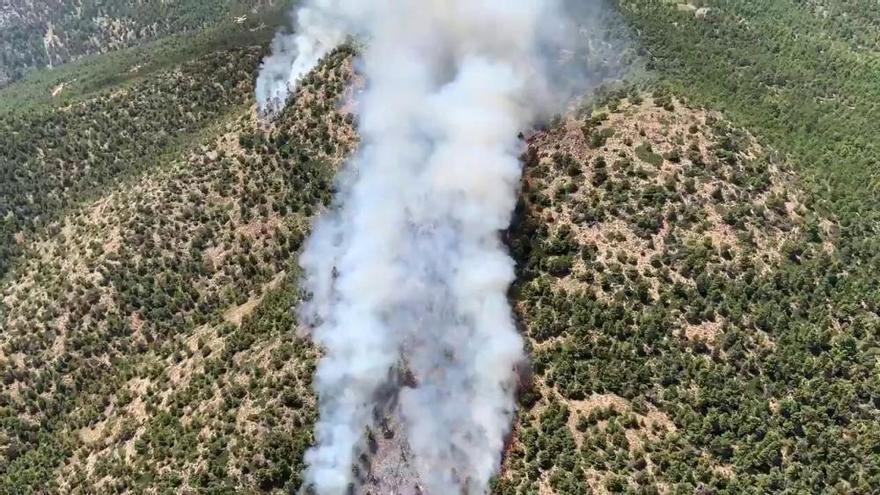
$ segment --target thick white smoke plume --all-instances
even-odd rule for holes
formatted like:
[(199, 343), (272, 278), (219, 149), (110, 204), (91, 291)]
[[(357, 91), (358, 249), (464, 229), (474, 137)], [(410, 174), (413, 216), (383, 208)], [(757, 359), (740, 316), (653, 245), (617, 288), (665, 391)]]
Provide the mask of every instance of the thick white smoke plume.
[(352, 481), (352, 467), (381, 388), (389, 379), (389, 372), (404, 359), (419, 385), (401, 391), (400, 408), (422, 485), (430, 495), (483, 494), (496, 471), (514, 410), (514, 366), (524, 358), (522, 341), (515, 328), (506, 292), (514, 277), (514, 265), (498, 235), (510, 222), (521, 172), (519, 133), (561, 101), (553, 70), (565, 57), (559, 40), (578, 40), (556, 0), (311, 0), (297, 13), (298, 34), (279, 36), (258, 80), (258, 98), (264, 113), (277, 112), (297, 79), (316, 64), (319, 57), (348, 35), (366, 42), (359, 67), (368, 85), (359, 100), (361, 148), (350, 164), (334, 208), (317, 223), (300, 261), (306, 273), (306, 289), (313, 295), (302, 311), (313, 324), (313, 338), (325, 350), (314, 379), (320, 401), (315, 446), (306, 453), (306, 483), (320, 495), (345, 494)]
[[(345, 40), (345, 33), (340, 19), (331, 11), (320, 6), (312, 7), (308, 5), (294, 11), (294, 33), (278, 32), (272, 42), (271, 54), (264, 59), (256, 83), (256, 99), (262, 114), (273, 115), (279, 113), (300, 79), (316, 66), (320, 59)], [(328, 4), (332, 2), (322, 2)]]

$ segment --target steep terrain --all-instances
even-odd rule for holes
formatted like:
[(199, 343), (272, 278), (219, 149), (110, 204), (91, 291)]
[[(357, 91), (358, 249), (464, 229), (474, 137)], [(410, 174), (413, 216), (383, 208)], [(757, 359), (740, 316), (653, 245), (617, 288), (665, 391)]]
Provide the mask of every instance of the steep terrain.
[[(348, 119), (335, 109), (350, 69), (346, 51), (339, 52), (300, 90), (298, 102), (271, 128), (263, 128), (250, 105), (240, 105), (236, 99), (251, 96), (255, 52), (245, 49), (212, 55), (180, 71), (162, 74), (122, 94), (112, 94), (54, 114), (60, 120), (72, 113), (137, 112), (145, 117), (112, 117), (106, 122), (140, 127), (116, 131), (110, 144), (96, 130), (94, 120), (79, 142), (83, 157), (98, 156), (109, 148), (144, 155), (145, 137), (166, 138), (169, 133), (151, 128), (164, 123), (181, 126), (201, 115), (198, 100), (190, 97), (177, 104), (173, 88), (185, 89), (227, 69), (244, 71), (237, 86), (233, 77), (224, 77), (225, 84), (198, 84), (215, 95), (209, 104), (226, 107), (221, 117), (188, 142), (185, 150), (139, 169), (109, 172), (95, 165), (121, 163), (123, 156), (81, 169), (97, 178), (72, 177), (69, 182), (95, 188), (80, 207), (62, 202), (57, 218), (15, 237), (22, 254), (5, 278), (1, 313), (0, 372), (3, 376), (0, 491), (11, 493), (43, 492), (78, 493), (124, 490), (199, 490), (280, 488), (298, 477), (297, 460), (309, 442), (311, 415), (310, 383), (312, 348), (298, 338), (289, 308), (297, 300), (295, 256), (316, 206), (328, 201), (334, 168), (354, 143)], [(147, 119), (150, 97), (161, 93), (161, 113)], [(23, 197), (44, 199), (50, 193), (22, 191)], [(65, 150), (42, 139), (46, 154)], [(68, 194), (71, 202), (80, 189), (52, 187)], [(114, 172), (125, 173), (127, 178), (116, 186)], [(79, 115), (71, 122), (86, 125), (91, 121)], [(34, 177), (58, 177), (58, 172), (45, 172)], [(135, 110), (125, 104), (128, 100), (142, 102)], [(235, 94), (223, 101), (223, 87)]]
[[(27, 70), (35, 68), (52, 68), (88, 55), (103, 53), (144, 43), (169, 35), (206, 28), (221, 22), (244, 22), (248, 15), (253, 15), (268, 7), (275, 7), (277, 3), (267, 0), (249, 0), (175, 1), (151, 0), (138, 2), (82, 0), (76, 2), (57, 0), (2, 0), (0, 4), (0, 76), (0, 88), (20, 78)], [(288, 2), (281, 1), (279, 6), (284, 7)]]
[(876, 425), (876, 365), (866, 350), (876, 346), (877, 311), (866, 301), (856, 308), (841, 303), (834, 289), (844, 271), (836, 243), (837, 224), (814, 213), (784, 159), (713, 113), (689, 107), (665, 93), (652, 98), (629, 96), (581, 119), (571, 118), (530, 138), (520, 217), (510, 237), (522, 273), (514, 292), (517, 311), (531, 343), (535, 386), (523, 394), (521, 411), (498, 493), (700, 493), (832, 489), (867, 493), (877, 480), (871, 461), (880, 432)]
[[(532, 357), (531, 374), (521, 369), (520, 408), (495, 488), (497, 494), (670, 493), (871, 493), (880, 483), (880, 198), (878, 194), (878, 18), (870, 2), (717, 0), (682, 2), (635, 0), (619, 4), (633, 26), (651, 74), (625, 90), (605, 89), (598, 101), (525, 136), (521, 200), (507, 238), (520, 277), (509, 294)], [(351, 48), (337, 50), (301, 85), (294, 103), (270, 126), (255, 118), (252, 82), (273, 30), (248, 10), (264, 2), (0, 2), (1, 86), (24, 71), (123, 46), (140, 45), (34, 74), (0, 92), (0, 493), (296, 493), (302, 482), (302, 454), (311, 443), (316, 401), (310, 386), (318, 352), (304, 336), (292, 310), (302, 298), (296, 257), (313, 219), (333, 197), (336, 168), (354, 149)], [(415, 492), (391, 402), (367, 433), (357, 469), (365, 493), (399, 490)], [(174, 32), (218, 24), (238, 25), (141, 43)]]
[[(12, 112), (0, 116), (1, 139), (3, 151), (0, 210), (4, 217), (2, 250), (0, 254), (0, 273), (4, 272), (31, 233), (46, 225), (56, 213), (63, 211), (83, 196), (100, 191), (127, 175), (161, 162), (161, 154), (227, 112), (230, 105), (240, 105), (246, 101), (248, 88), (252, 87), (250, 70), (259, 62), (260, 49), (244, 48), (223, 54), (212, 55), (184, 65), (129, 89), (121, 88), (68, 106), (42, 108), (30, 113)], [(217, 77), (216, 82), (206, 84), (203, 75), (210, 71)]]

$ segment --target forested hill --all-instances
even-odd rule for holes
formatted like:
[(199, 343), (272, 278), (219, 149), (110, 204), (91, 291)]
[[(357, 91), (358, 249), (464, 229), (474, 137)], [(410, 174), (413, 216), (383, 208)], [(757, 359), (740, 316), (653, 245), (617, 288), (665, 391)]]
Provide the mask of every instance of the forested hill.
[(876, 75), (880, 72), (880, 10), (873, 1), (828, 0), (759, 2), (752, 0), (695, 1), (690, 4), (653, 0), (623, 2), (622, 7), (640, 34), (640, 42), (654, 70), (666, 85), (703, 103), (726, 111), (742, 124), (754, 128), (780, 148), (795, 155), (800, 168), (813, 180), (822, 200), (835, 204), (835, 212), (846, 217), (847, 224), (862, 216), (862, 229), (878, 222), (880, 164), (880, 86)]
[[(129, 50), (37, 75), (0, 91), (0, 169), (3, 272), (0, 285), (0, 493), (115, 493), (119, 492), (200, 493), (278, 492), (299, 484), (302, 452), (311, 440), (313, 347), (295, 335), (291, 309), (298, 297), (296, 255), (314, 213), (329, 200), (334, 169), (353, 146), (351, 119), (336, 108), (351, 70), (349, 49), (338, 50), (302, 86), (299, 102), (269, 127), (256, 118), (253, 100), (255, 73), (274, 29), (252, 31), (244, 29), (159, 46), (157, 51)], [(73, 84), (52, 98), (50, 80), (60, 74), (88, 84)], [(134, 75), (123, 68), (140, 63), (150, 64)]]
[[(520, 200), (507, 238), (519, 275), (509, 295), (532, 357), (534, 385), (521, 392), (513, 431), (494, 495), (619, 493), (658, 494), (873, 493), (880, 484), (880, 135), (880, 13), (874, 0), (691, 0), (624, 0), (618, 2), (649, 71), (601, 91), (579, 109), (528, 135)], [(334, 174), (357, 145), (351, 105), (354, 49), (344, 46), (330, 55), (305, 79), (290, 107), (272, 125), (257, 119), (253, 94), (257, 68), (282, 17), (257, 1), (27, 2), (0, 0), (1, 69), (11, 80), (38, 66), (0, 92), (0, 494), (190, 493), (299, 493), (304, 452), (313, 440), (316, 401), (310, 386), (319, 350), (300, 334), (292, 309), (301, 299), (297, 256), (314, 218), (332, 200)], [(98, 18), (121, 19), (107, 34)], [(358, 456), (358, 469), (369, 474), (370, 456)], [(42, 40), (53, 23), (48, 52)]]
[(284, 8), (289, 2), (275, 2), (268, 0), (183, 0), (175, 1), (153, 0), (140, 1), (114, 0), (107, 1), (97, 0), (70, 1), (64, 0), (1, 0), (0, 5), (0, 88), (18, 79), (30, 69), (51, 68), (87, 55), (107, 52), (137, 45), (166, 36), (205, 28), (223, 22), (240, 22), (266, 9)]
[[(660, 116), (642, 106), (640, 95), (614, 94), (607, 106), (536, 137), (529, 152), (519, 221), (512, 238), (521, 273), (516, 288), (517, 310), (532, 344), (537, 386), (525, 398), (499, 493), (874, 493), (880, 482), (880, 278), (880, 147), (880, 83), (880, 12), (873, 1), (634, 0), (619, 2), (647, 59)], [(693, 109), (722, 110), (724, 117), (758, 135), (764, 151), (749, 147), (750, 138)], [(762, 190), (774, 192), (764, 202), (753, 195)], [(743, 241), (752, 254), (736, 254)]]

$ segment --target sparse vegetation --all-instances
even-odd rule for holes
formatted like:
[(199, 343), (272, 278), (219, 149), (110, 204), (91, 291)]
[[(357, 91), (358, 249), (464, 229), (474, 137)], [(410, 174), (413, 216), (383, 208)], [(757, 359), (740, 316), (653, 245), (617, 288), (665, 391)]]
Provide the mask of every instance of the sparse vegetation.
[[(871, 493), (879, 483), (877, 361), (880, 292), (875, 274), (878, 266), (877, 125), (872, 115), (878, 96), (876, 57), (878, 18), (864, 2), (756, 2), (749, 0), (679, 4), (655, 0), (640, 0), (620, 4), (639, 34), (658, 89), (651, 107), (661, 135), (646, 129), (605, 147), (628, 156), (593, 160), (586, 151), (579, 161), (601, 165), (586, 172), (576, 194), (552, 194), (558, 183), (578, 180), (545, 174), (542, 154), (530, 154), (521, 217), (512, 237), (523, 274), (515, 290), (518, 311), (529, 333), (542, 398), (522, 411), (497, 493)], [(576, 235), (583, 264), (561, 279), (548, 272), (543, 262), (561, 227), (569, 224), (603, 235)], [(725, 130), (714, 117), (681, 124), (687, 132), (662, 132), (670, 120), (689, 114), (694, 104), (724, 110), (725, 117), (760, 134), (764, 152), (749, 152), (747, 133)], [(656, 162), (665, 170), (680, 169), (678, 177), (656, 180)], [(551, 150), (559, 131), (536, 143), (538, 151)], [(772, 167), (798, 173), (798, 181), (782, 180)], [(598, 412), (609, 409), (631, 418), (625, 422)], [(689, 144), (696, 138), (713, 143), (711, 149)], [(628, 102), (641, 106), (644, 95), (629, 95)], [(567, 432), (551, 430), (567, 422)], [(771, 239), (773, 247), (754, 248)]]
[[(38, 197), (15, 204), (43, 208), (17, 237), (19, 253), (5, 278), (0, 311), (0, 373), (5, 385), (0, 397), (0, 493), (92, 493), (96, 490), (283, 491), (300, 484), (299, 460), (310, 440), (314, 401), (309, 389), (315, 350), (298, 333), (290, 308), (298, 299), (296, 256), (314, 212), (329, 201), (334, 169), (355, 143), (349, 120), (336, 109), (350, 73), (350, 49), (339, 49), (303, 84), (298, 101), (269, 129), (262, 128), (250, 107), (236, 102), (252, 96), (251, 77), (260, 53), (248, 48), (214, 54), (168, 73), (161, 73), (124, 93), (86, 101), (73, 108), (32, 114), (33, 120), (6, 120), (10, 126), (54, 122), (60, 127), (43, 126), (46, 139), (22, 142), (44, 149), (16, 156), (34, 159), (34, 167), (58, 167), (33, 176), (53, 180), (66, 168), (59, 163), (66, 151), (96, 158), (93, 165), (80, 167), (65, 185), (33, 181), (34, 194), (16, 189), (12, 198)], [(203, 126), (178, 143), (168, 137), (189, 120)], [(137, 156), (154, 153), (157, 159), (136, 165)], [(103, 167), (133, 163), (130, 170)], [(205, 85), (213, 77), (223, 83)], [(40, 200), (56, 197), (44, 207)]]
[[(870, 493), (880, 485), (880, 281), (878, 170), (878, 17), (872, 0), (792, 2), (636, 0), (619, 5), (633, 26), (652, 77), (635, 88), (605, 88), (594, 104), (529, 137), (520, 205), (507, 238), (519, 271), (510, 297), (531, 354), (535, 386), (521, 394), (519, 413), (494, 492), (500, 495), (614, 493)], [(62, 1), (0, 7), (0, 38), (15, 41), (0, 56), (0, 86), (24, 77), (0, 92), (0, 465), (0, 493), (295, 493), (302, 481), (302, 453), (311, 442), (316, 403), (310, 385), (318, 352), (300, 332), (292, 309), (300, 298), (296, 257), (313, 217), (333, 196), (333, 175), (357, 142), (348, 105), (352, 48), (340, 48), (300, 85), (296, 101), (271, 125), (257, 121), (252, 106), (253, 78), (283, 4), (226, 0), (219, 2), (81, 2), (82, 15)], [(47, 72), (28, 69), (77, 60)]]
[[(640, 96), (638, 104), (624, 100), (600, 125), (614, 128), (614, 134), (599, 151), (572, 125), (563, 125), (532, 137), (526, 158), (524, 193), (512, 236), (512, 250), (519, 263), (520, 275), (514, 291), (517, 311), (529, 338), (539, 397), (521, 411), (496, 493), (740, 493), (844, 487), (854, 492), (868, 492), (878, 481), (873, 466), (877, 408), (873, 400), (876, 360), (864, 352), (876, 345), (877, 311), (850, 305), (840, 288), (842, 262), (836, 223), (819, 215), (779, 154), (767, 149), (711, 112), (691, 108), (669, 96), (662, 104)], [(578, 177), (553, 172), (562, 149), (570, 153), (563, 161), (595, 164)], [(577, 260), (569, 269), (556, 269), (561, 257)]]
[[(159, 0), (132, 2), (116, 0), (107, 1), (89, 0), (73, 3), (60, 0), (35, 2), (10, 2), (0, 7), (0, 40), (5, 48), (0, 53), (0, 88), (19, 79), (32, 69), (52, 68), (87, 56), (136, 46), (171, 35), (177, 36), (188, 35), (219, 25), (226, 31), (235, 31), (236, 26), (247, 22), (249, 17), (259, 19), (245, 26), (251, 28), (258, 27), (260, 21), (272, 22), (292, 1), (271, 2), (260, 0), (213, 0), (205, 1), (185, 0), (170, 2)], [(124, 70), (114, 71), (113, 77), (124, 76)], [(274, 14), (268, 18), (261, 15), (266, 10)]]

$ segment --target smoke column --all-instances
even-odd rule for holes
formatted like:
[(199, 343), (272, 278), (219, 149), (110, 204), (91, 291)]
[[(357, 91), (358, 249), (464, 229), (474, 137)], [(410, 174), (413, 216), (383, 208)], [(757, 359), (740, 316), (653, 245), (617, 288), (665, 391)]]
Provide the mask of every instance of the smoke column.
[[(256, 97), (259, 108), (264, 115), (276, 115), (282, 110), (289, 95), (295, 88), (300, 78), (314, 68), (323, 56), (344, 41), (345, 35), (340, 19), (330, 10), (323, 8), (315, 8), (307, 5), (293, 13), (295, 34), (284, 32), (277, 33), (272, 43), (270, 55), (265, 58), (256, 82)], [(330, 6), (330, 2), (321, 2), (322, 6)]]
[[(579, 39), (555, 0), (312, 0), (297, 12), (298, 34), (279, 34), (258, 79), (258, 101), (264, 113), (277, 112), (300, 76), (315, 66), (320, 57), (348, 35), (366, 42), (358, 68), (368, 83), (359, 101), (361, 147), (343, 175), (336, 203), (316, 224), (299, 262), (306, 272), (305, 287), (312, 296), (301, 310), (316, 342), (325, 350), (313, 380), (320, 400), (315, 446), (306, 453), (306, 483), (320, 495), (345, 494), (352, 481), (352, 467), (380, 389), (389, 379), (389, 373), (404, 360), (418, 380), (418, 386), (401, 390), (400, 409), (422, 486), (432, 495), (483, 494), (499, 467), (502, 448), (514, 411), (514, 366), (524, 358), (522, 341), (516, 330), (505, 294), (514, 277), (514, 265), (498, 235), (509, 223), (515, 204), (523, 145), (516, 136), (538, 118), (546, 117), (574, 89), (572, 84), (556, 85), (563, 41)], [(585, 87), (589, 78), (577, 76)]]

